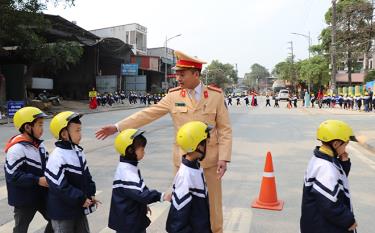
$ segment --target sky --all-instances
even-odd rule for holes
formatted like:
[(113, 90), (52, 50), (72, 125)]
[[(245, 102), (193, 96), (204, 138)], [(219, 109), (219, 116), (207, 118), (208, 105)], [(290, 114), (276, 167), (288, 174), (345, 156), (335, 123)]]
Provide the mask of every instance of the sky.
[(76, 21), (79, 26), (87, 30), (133, 23), (138, 23), (148, 28), (148, 39), (147, 44), (148, 48), (164, 46), (166, 37), (172, 37), (178, 34), (183, 35), (168, 42), (168, 47), (181, 51), (209, 62), (216, 59), (224, 63), (237, 64), (240, 78), (249, 71), (252, 64), (257, 63), (265, 66), (270, 72), (277, 63), (286, 59), (290, 51), (288, 42), (293, 41), (295, 55), (297, 60), (308, 58), (308, 40), (304, 37), (290, 34), (293, 32), (307, 35), (310, 31), (313, 44), (318, 43), (318, 38), (322, 29), (326, 27), (324, 16), (331, 4), (331, 0), (195, 0), (180, 1), (176, 0), (135, 0), (131, 1), (119, 0), (75, 0), (75, 6), (70, 7), (49, 5), (45, 13), (59, 15), (70, 21)]

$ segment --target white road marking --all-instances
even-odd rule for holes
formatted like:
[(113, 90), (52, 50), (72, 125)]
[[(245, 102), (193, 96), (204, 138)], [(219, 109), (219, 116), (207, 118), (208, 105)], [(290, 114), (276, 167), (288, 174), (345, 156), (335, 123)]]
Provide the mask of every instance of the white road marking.
[(229, 218), (226, 224), (225, 223), (224, 232), (227, 233), (245, 233), (250, 231), (250, 229), (252, 222), (252, 212), (250, 208), (234, 208), (230, 211)]
[(152, 213), (151, 216), (149, 214), (148, 216), (151, 221), (151, 224), (157, 220), (165, 211), (169, 210), (170, 204), (169, 202), (163, 202), (161, 203), (157, 203), (150, 205), (149, 204)]
[(103, 229), (98, 233), (114, 233), (115, 231), (107, 227)]
[[(168, 202), (164, 202), (160, 203), (157, 203), (149, 205), (150, 208), (152, 213), (151, 216), (149, 214), (148, 216), (151, 221), (151, 224), (157, 220), (163, 213), (169, 209), (170, 205), (170, 203)], [(107, 227), (103, 229), (98, 233), (112, 233), (116, 231), (111, 230), (111, 229)]]
[[(30, 224), (28, 232), (35, 232), (41, 229), (44, 229), (47, 224), (47, 222), (39, 212), (37, 212), (34, 217), (31, 223)], [(15, 223), (13, 219), (12, 221), (10, 221), (1, 226), (0, 227), (0, 232), (12, 232)], [(0, 189), (0, 200), (7, 198), (7, 193), (6, 186), (1, 186)], [(98, 195), (102, 193), (104, 191), (100, 190), (97, 190), (96, 195)]]

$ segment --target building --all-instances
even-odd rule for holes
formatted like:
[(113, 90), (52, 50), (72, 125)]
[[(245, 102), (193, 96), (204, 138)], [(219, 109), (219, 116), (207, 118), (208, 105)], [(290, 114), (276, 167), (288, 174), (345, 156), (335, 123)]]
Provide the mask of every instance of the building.
[(169, 48), (163, 47), (159, 47), (155, 48), (148, 48), (147, 53), (150, 56), (158, 57), (161, 59), (160, 68), (160, 72), (162, 72), (164, 76), (164, 78), (163, 82), (165, 82), (165, 76), (167, 77), (168, 87), (172, 87), (176, 85), (176, 79), (175, 72), (172, 68), (175, 66), (176, 62), (176, 58), (174, 52), (174, 50)]
[[(123, 83), (121, 72), (121, 64), (130, 63), (131, 51), (131, 46), (116, 38), (101, 38), (69, 21), (59, 16), (45, 14), (44, 17), (50, 21), (51, 29), (47, 30), (44, 35), (47, 43), (53, 43), (60, 40), (78, 42), (83, 49), (83, 53), (78, 63), (69, 67), (54, 71), (49, 65), (44, 63), (28, 65), (29, 62), (17, 56), (12, 49), (15, 45), (9, 46), (0, 50), (0, 89), (5, 89), (5, 95), (2, 93), (0, 101), (3, 104), (7, 100), (24, 100), (26, 97), (31, 99), (43, 90), (48, 90), (48, 92), (61, 96), (65, 99), (88, 99), (88, 91), (95, 87), (101, 92), (111, 92), (122, 89)], [(37, 87), (33, 85), (34, 79), (43, 84), (51, 84)], [(26, 86), (27, 96), (25, 96), (25, 88)]]
[[(342, 87), (349, 86), (349, 81), (347, 72), (341, 72), (343, 71), (336, 73), (336, 82), (338, 87)], [(352, 86), (355, 85), (362, 85), (364, 82), (364, 73), (362, 72), (360, 73), (353, 73), (351, 74), (351, 78)]]
[(108, 37), (116, 38), (121, 40), (125, 43), (133, 46), (133, 50), (134, 54), (139, 55), (147, 55), (147, 28), (139, 24), (135, 23), (131, 24), (127, 24), (123, 25), (104, 28), (89, 31), (91, 32), (99, 37), (105, 38)]

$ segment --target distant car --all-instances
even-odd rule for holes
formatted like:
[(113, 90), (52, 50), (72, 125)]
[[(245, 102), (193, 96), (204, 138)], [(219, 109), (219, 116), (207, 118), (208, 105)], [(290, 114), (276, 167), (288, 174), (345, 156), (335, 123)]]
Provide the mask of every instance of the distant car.
[(280, 91), (278, 95), (278, 99), (281, 100), (288, 100), (289, 98), (289, 90), (285, 89), (284, 89), (280, 90)]

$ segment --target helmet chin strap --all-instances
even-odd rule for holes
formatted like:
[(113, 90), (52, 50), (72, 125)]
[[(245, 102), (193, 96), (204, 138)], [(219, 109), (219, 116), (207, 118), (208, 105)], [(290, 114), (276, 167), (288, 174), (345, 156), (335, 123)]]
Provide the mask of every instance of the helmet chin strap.
[(33, 125), (29, 124), (30, 125), (30, 129), (31, 133), (26, 130), (25, 131), (27, 134), (32, 140), (33, 141), (37, 141), (39, 140), (35, 137), (32, 126)]
[(198, 148), (197, 147), (196, 152), (200, 153), (201, 154), (201, 158), (200, 156), (199, 161), (205, 160), (204, 159), (206, 155), (206, 152), (207, 146), (205, 141), (204, 146), (204, 151), (202, 151)]
[(73, 142), (70, 134), (68, 128), (66, 128), (67, 133), (68, 135), (68, 139), (69, 141), (72, 145), (73, 146), (77, 145)]
[[(338, 156), (337, 150), (333, 147), (333, 143), (332, 141), (329, 145), (329, 146), (334, 154), (334, 157), (337, 158)], [(342, 143), (339, 147), (344, 144)]]

